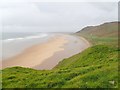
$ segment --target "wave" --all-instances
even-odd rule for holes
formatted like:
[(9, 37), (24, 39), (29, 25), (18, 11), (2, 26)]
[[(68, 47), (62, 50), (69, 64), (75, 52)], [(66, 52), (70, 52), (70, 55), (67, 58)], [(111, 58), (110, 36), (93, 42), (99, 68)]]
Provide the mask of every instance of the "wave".
[(21, 37), (15, 38), (11, 38), (3, 40), (3, 42), (8, 42), (21, 40), (34, 39), (47, 37), (49, 35), (47, 34), (39, 34), (37, 35), (31, 36)]

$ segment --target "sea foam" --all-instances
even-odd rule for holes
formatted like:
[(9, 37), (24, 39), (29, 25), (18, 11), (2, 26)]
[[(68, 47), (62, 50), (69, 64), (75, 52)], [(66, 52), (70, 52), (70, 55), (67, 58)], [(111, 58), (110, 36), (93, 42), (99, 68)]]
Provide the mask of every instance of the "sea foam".
[(34, 39), (39, 38), (43, 38), (48, 36), (48, 34), (44, 34), (46, 33), (42, 34), (39, 34), (31, 36), (21, 37), (15, 38), (11, 38), (3, 40), (3, 42), (9, 42), (21, 40)]

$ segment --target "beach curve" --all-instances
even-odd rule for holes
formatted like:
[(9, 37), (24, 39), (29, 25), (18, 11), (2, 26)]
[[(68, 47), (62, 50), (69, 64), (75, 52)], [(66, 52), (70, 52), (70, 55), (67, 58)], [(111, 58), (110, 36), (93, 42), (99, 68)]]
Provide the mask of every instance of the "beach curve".
[(82, 38), (83, 37), (78, 38), (72, 35), (64, 34), (60, 34), (62, 35), (56, 35), (56, 36), (51, 38), (51, 39), (44, 43), (35, 45), (29, 48), (24, 50), (25, 51), (18, 55), (17, 55), (6, 60), (3, 60), (2, 63), (2, 68), (17, 66), (27, 67), (41, 70), (46, 69), (51, 69), (56, 65), (63, 59), (69, 57), (82, 51), (90, 46), (89, 42)]

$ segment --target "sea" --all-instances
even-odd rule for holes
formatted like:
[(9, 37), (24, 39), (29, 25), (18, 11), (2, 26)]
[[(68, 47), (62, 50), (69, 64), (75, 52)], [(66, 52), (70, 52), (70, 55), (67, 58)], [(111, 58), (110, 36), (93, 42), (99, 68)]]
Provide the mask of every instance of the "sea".
[(31, 32), (27, 33), (29, 32), (3, 32), (5, 33), (0, 33), (0, 60), (6, 60), (6, 59), (14, 56), (21, 53), (23, 51), (27, 48), (31, 47), (32, 46), (46, 41), (51, 37), (53, 37), (53, 34), (49, 33), (45, 33), (35, 32), (36, 33)]

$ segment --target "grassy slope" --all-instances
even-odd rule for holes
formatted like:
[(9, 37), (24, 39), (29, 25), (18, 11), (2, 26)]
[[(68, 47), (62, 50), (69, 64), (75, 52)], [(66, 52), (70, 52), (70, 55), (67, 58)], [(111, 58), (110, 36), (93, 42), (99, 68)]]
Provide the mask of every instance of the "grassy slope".
[[(118, 87), (118, 55), (119, 49), (118, 49), (115, 47), (113, 47), (113, 44), (116, 45), (117, 43), (118, 42), (114, 42), (111, 46), (111, 44), (109, 44), (105, 41), (94, 41), (93, 39), (89, 38), (89, 42), (90, 40), (96, 46), (93, 46), (87, 49), (81, 53), (75, 55), (69, 58), (65, 59), (58, 64), (54, 69), (50, 70), (36, 70), (28, 68), (17, 67), (7, 68), (1, 71), (3, 71), (3, 88), (16, 88), (14, 87), (23, 88), (66, 88), (78, 88), (76, 87), (83, 88), (87, 87), (92, 88), (98, 87), (105, 88), (113, 88)], [(98, 45), (100, 44), (107, 44), (105, 45)], [(110, 35), (104, 35), (108, 37)], [(116, 37), (114, 36), (116, 39), (117, 37), (116, 35)], [(85, 31), (84, 34), (86, 34)]]
[(88, 40), (93, 44), (95, 45), (98, 44), (104, 44), (109, 45), (118, 46), (118, 24), (120, 27), (120, 22), (119, 24), (116, 22), (113, 22), (109, 23), (105, 23), (98, 26), (89, 26), (82, 29), (81, 31), (77, 32), (77, 36), (78, 35), (82, 36)]

